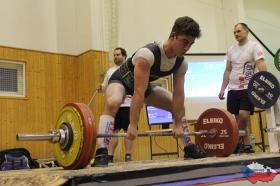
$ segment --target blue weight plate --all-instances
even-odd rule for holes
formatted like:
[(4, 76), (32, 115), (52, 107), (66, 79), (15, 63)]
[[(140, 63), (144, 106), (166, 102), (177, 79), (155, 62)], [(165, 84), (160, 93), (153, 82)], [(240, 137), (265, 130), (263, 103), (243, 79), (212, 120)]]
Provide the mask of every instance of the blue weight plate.
[(277, 79), (272, 73), (264, 71), (263, 71), (256, 73), (251, 79), (248, 85), (248, 93), (250, 101), (257, 107), (262, 109), (266, 109), (269, 108), (274, 105), (277, 101), (280, 93), (280, 89), (278, 80)]

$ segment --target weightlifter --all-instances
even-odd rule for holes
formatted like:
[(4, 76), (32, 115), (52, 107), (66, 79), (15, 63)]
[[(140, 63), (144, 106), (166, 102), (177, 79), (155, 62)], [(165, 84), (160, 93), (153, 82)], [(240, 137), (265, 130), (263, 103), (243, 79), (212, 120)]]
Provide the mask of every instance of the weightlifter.
[(247, 92), (248, 84), (251, 78), (256, 71), (256, 66), (259, 71), (266, 71), (266, 65), (264, 61), (264, 54), (262, 48), (258, 42), (248, 40), (248, 34), (249, 30), (247, 25), (244, 23), (239, 23), (234, 26), (234, 35), (237, 43), (230, 47), (227, 53), (227, 61), (226, 68), (224, 72), (223, 79), (219, 96), (220, 99), (223, 99), (226, 87), (228, 87), (227, 104), (227, 110), (235, 115), (236, 120), (238, 124), (239, 130), (246, 130), (246, 135), (241, 138), (238, 146), (235, 153), (250, 153), (254, 152), (251, 145), (249, 144), (248, 135), (249, 137), (248, 126), (250, 115), (252, 115), (254, 110), (254, 106), (250, 101)]
[[(105, 133), (107, 128), (114, 123), (114, 118), (118, 110), (126, 95), (133, 95), (130, 110), (130, 122), (127, 133), (127, 138), (132, 140), (136, 138), (137, 134), (137, 126), (141, 109), (144, 103), (169, 111), (173, 114), (174, 120), (174, 132), (176, 137), (182, 137), (185, 145), (184, 150), (184, 158), (202, 158), (207, 157), (205, 153), (201, 151), (191, 142), (190, 137), (183, 136), (183, 132), (188, 132), (187, 120), (185, 116), (184, 100), (185, 96), (184, 89), (184, 80), (188, 65), (183, 55), (189, 50), (194, 43), (196, 39), (200, 37), (201, 33), (199, 25), (196, 21), (186, 16), (177, 18), (174, 24), (168, 39), (148, 44), (135, 52), (132, 57), (127, 60), (111, 77), (105, 92), (105, 106), (103, 114), (100, 118), (99, 125), (99, 133)], [(107, 142), (99, 138), (98, 141), (100, 147), (96, 152), (95, 160), (92, 166), (108, 166), (108, 161)], [(152, 87), (150, 83), (152, 81), (171, 74), (173, 74), (173, 94), (161, 87)]]
[[(129, 111), (131, 100), (131, 95), (126, 95), (124, 99), (124, 101), (120, 106), (115, 117), (115, 120), (114, 125), (109, 125), (106, 132), (110, 132), (107, 130), (111, 130), (115, 133), (118, 133), (122, 128), (126, 133), (129, 123)], [(107, 86), (110, 78), (113, 73), (124, 63), (127, 57), (127, 53), (125, 49), (120, 47), (116, 47), (118, 48), (115, 48), (113, 53), (114, 61), (114, 66), (110, 68), (109, 69), (106, 73), (102, 84), (98, 87), (98, 91), (101, 92), (105, 92)], [(118, 143), (118, 138), (111, 138), (109, 142), (108, 149), (108, 158), (109, 162), (113, 162), (115, 149)], [(125, 138), (124, 143), (125, 141), (125, 150), (126, 152), (125, 157), (125, 161), (131, 161), (132, 140)], [(104, 140), (109, 140), (108, 138), (104, 138)]]

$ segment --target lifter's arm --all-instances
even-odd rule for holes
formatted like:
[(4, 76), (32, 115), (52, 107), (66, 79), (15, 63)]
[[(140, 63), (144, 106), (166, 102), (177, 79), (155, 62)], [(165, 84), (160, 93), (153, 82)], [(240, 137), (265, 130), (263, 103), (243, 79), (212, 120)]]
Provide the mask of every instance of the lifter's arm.
[(137, 125), (139, 120), (139, 116), (144, 102), (145, 92), (147, 88), (149, 79), (150, 71), (150, 65), (146, 59), (142, 58), (138, 58), (135, 64), (134, 71), (134, 92), (130, 108), (130, 122), (129, 127), (127, 132), (128, 136), (128, 139), (134, 139), (137, 135)]
[(182, 119), (185, 115), (185, 110), (184, 101), (185, 97), (184, 88), (184, 84), (185, 72), (180, 72), (182, 73), (178, 73), (174, 74), (173, 79), (173, 94), (172, 107), (174, 120), (175, 124), (174, 131), (176, 136), (181, 136), (183, 135), (183, 131), (181, 126), (182, 122)]

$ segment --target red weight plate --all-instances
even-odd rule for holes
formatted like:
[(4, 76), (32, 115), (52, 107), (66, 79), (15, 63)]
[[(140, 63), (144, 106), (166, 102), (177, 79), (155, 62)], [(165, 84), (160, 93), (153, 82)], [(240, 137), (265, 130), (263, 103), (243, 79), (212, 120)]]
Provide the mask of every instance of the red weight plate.
[(239, 130), (235, 118), (227, 111), (223, 109), (212, 108), (203, 112), (198, 119), (197, 123), (195, 126), (195, 131), (205, 130), (210, 131), (217, 131), (215, 136), (206, 135), (196, 136), (196, 142), (199, 147), (204, 150), (210, 155), (220, 157), (224, 157), (228, 156), (233, 153), (238, 143), (239, 139)]
[(81, 148), (81, 152), (76, 159), (76, 160), (72, 165), (68, 167), (63, 167), (70, 170), (77, 169), (81, 169), (86, 167), (89, 163), (95, 149), (96, 143), (96, 132), (94, 119), (93, 115), (91, 111), (86, 104), (82, 103), (69, 103), (64, 106), (70, 106), (76, 109), (79, 113), (82, 120), (83, 126), (83, 132), (84, 136), (83, 145)]

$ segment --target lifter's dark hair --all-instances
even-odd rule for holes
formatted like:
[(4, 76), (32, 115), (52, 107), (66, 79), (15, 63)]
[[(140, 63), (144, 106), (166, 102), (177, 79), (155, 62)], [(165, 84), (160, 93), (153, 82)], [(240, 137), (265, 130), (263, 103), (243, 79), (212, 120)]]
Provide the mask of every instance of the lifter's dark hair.
[(190, 17), (186, 16), (182, 17), (180, 17), (176, 19), (171, 32), (175, 32), (177, 36), (178, 35), (189, 35), (195, 38), (199, 38), (201, 35), (201, 31), (199, 25), (195, 20)]
[(117, 47), (113, 50), (115, 51), (116, 50), (120, 50), (122, 55), (125, 56), (125, 60), (127, 57), (127, 53), (125, 49), (120, 47)]

